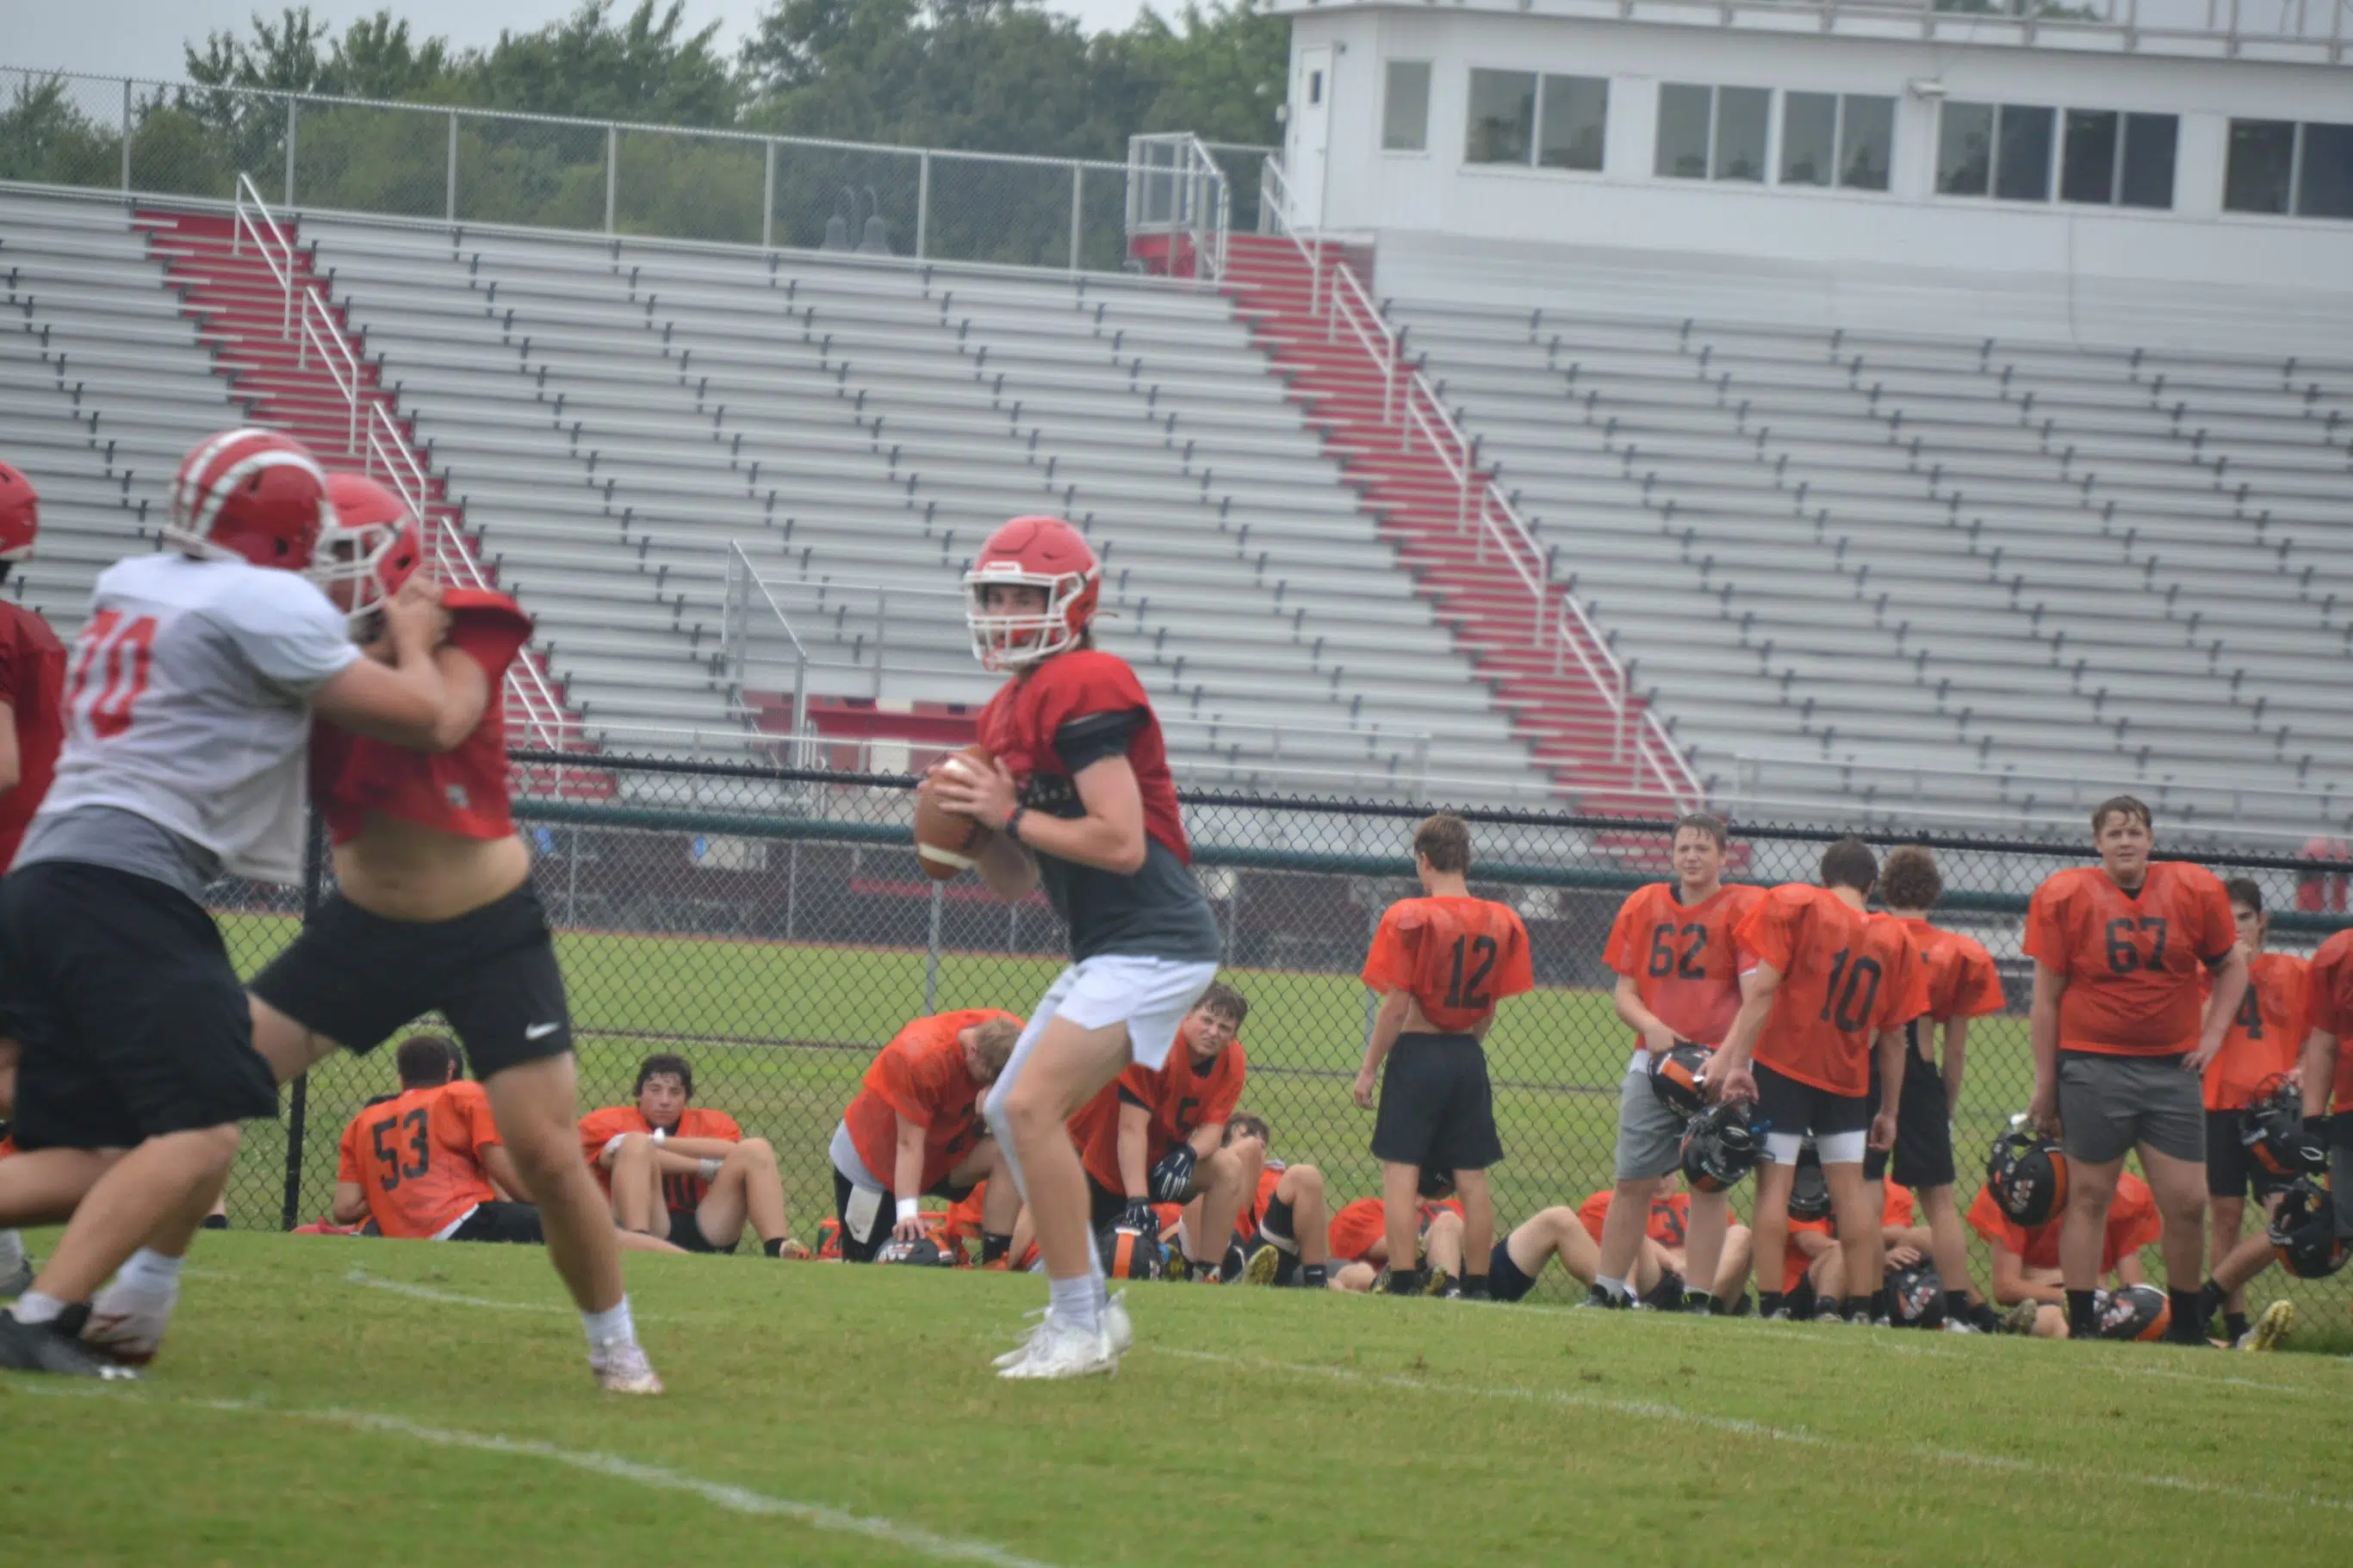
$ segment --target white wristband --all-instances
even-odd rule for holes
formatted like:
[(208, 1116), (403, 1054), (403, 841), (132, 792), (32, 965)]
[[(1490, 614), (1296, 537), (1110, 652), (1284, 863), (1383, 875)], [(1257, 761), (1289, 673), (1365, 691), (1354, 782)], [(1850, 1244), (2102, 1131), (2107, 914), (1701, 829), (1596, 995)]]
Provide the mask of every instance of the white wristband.
[(902, 1223), (920, 1217), (920, 1200), (916, 1198), (908, 1198), (903, 1197), (896, 1199), (896, 1216), (898, 1221)]
[(629, 1134), (621, 1133), (612, 1136), (604, 1146), (602, 1152), (604, 1157), (609, 1157), (615, 1154)]
[(656, 1128), (651, 1133), (651, 1141), (658, 1144), (664, 1142), (669, 1135), (667, 1130)]

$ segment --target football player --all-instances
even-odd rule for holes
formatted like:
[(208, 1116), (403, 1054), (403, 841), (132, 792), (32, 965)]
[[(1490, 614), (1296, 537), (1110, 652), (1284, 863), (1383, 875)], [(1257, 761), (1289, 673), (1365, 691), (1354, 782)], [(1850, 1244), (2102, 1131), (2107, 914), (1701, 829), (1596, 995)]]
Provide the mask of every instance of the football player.
[(1155, 1072), (1167, 1065), (1181, 1022), (1213, 979), (1223, 942), (1211, 910), (1195, 879), (1159, 725), (1143, 688), (1124, 661), (1091, 646), (1101, 574), (1096, 557), (1078, 531), (1059, 519), (1016, 518), (989, 537), (965, 575), (967, 624), (983, 667), (1008, 676), (978, 721), (979, 742), (994, 759), (986, 773), (943, 762), (922, 784), (936, 802), (978, 825), (974, 854), (984, 880), (997, 896), (1016, 900), (1041, 886), (1069, 931), (1071, 963), (1041, 998), (983, 1109), (1035, 1223), (1050, 1287), (1047, 1316), (999, 1369), (1010, 1379), (1064, 1378), (1113, 1372), (1133, 1336), (1124, 1306), (1110, 1300), (1092, 1243), (1087, 1176), (1065, 1127), (1069, 1119), (1131, 1065)]
[[(1483, 1295), (1495, 1225), (1485, 1170), (1502, 1158), (1483, 1047), (1499, 1001), (1534, 988), (1528, 936), (1516, 913), (1503, 904), (1472, 898), (1466, 884), (1472, 856), (1468, 825), (1457, 816), (1440, 814), (1419, 824), (1413, 839), (1416, 872), (1424, 894), (1391, 904), (1377, 927), (1360, 977), (1381, 999), (1353, 1091), (1359, 1109), (1373, 1109), (1377, 1079), (1381, 1087), (1371, 1152), (1382, 1164), (1388, 1245), (1395, 1260), (1415, 1242), (1417, 1191), (1427, 1172), (1449, 1172), (1465, 1215), (1463, 1294)], [(1388, 1289), (1398, 1294), (1414, 1293), (1422, 1283), (1393, 1262)]]
[[(1971, 1288), (1966, 1233), (1955, 1198), (1951, 1121), (1963, 1083), (1970, 1019), (2000, 1011), (2005, 998), (1992, 958), (1976, 940), (1932, 926), (1926, 917), (1944, 889), (1933, 851), (1923, 846), (1901, 846), (1890, 851), (1878, 883), (1880, 900), (1916, 945), (1927, 988), (1928, 1011), (1905, 1024), (1906, 1045), (1893, 1149), (1868, 1152), (1864, 1170), (1866, 1183), (1880, 1184), (1892, 1167), (1894, 1181), (1916, 1192), (1927, 1218), (1930, 1249), (1946, 1294), (1944, 1322), (1953, 1331), (1992, 1331), (1998, 1325), (1991, 1308)], [(1874, 1059), (1873, 1095), (1882, 1090)], [(1936, 1036), (1942, 1026), (1941, 1065)]]
[(781, 1180), (772, 1145), (764, 1138), (745, 1138), (735, 1119), (723, 1111), (691, 1105), (694, 1080), (691, 1064), (676, 1054), (659, 1053), (643, 1059), (636, 1078), (634, 1103), (593, 1110), (579, 1121), (579, 1142), (589, 1165), (610, 1188), (613, 1221), (623, 1230), (666, 1239), (691, 1252), (733, 1252), (748, 1223), (769, 1258), (805, 1258), (807, 1249), (790, 1236)]
[[(1258, 1168), (1253, 1194), (1236, 1219), (1233, 1242), (1247, 1260), (1242, 1278), (1247, 1283), (1321, 1289), (1328, 1283), (1327, 1205), (1323, 1173), (1314, 1165), (1288, 1163), (1271, 1155), (1271, 1124), (1256, 1114), (1238, 1110), (1227, 1123), (1224, 1144), (1246, 1159), (1254, 1157)], [(1186, 1233), (1201, 1220), (1204, 1199), (1196, 1198), (1173, 1215)], [(1158, 1212), (1170, 1218), (1166, 1206)]]
[[(1820, 886), (1778, 886), (1753, 908), (1734, 935), (1744, 962), (1742, 1007), (1708, 1081), (1711, 1094), (1755, 1101), (1759, 1117), (1769, 1123), (1753, 1224), (1757, 1258), (1767, 1260), (1782, 1256), (1795, 1163), (1805, 1137), (1813, 1138), (1836, 1213), (1847, 1288), (1866, 1287), (1841, 1303), (1850, 1320), (1875, 1319), (1883, 1263), (1880, 1233), (1862, 1174), (1867, 1146), (1893, 1146), (1905, 1023), (1927, 1009), (1927, 990), (1917, 952), (1898, 923), (1867, 917), (1863, 908), (1877, 877), (1877, 861), (1868, 847), (1852, 837), (1831, 845), (1820, 859)], [(1885, 1079), (1875, 1112), (1868, 1089), (1874, 1047)], [(1771, 1316), (1781, 1292), (1760, 1293), (1759, 1310)]]
[[(10, 956), (5, 986), (21, 1045), (15, 1135), (26, 1152), (0, 1164), (0, 1225), (63, 1218), (61, 1195), (84, 1181), (88, 1189), (41, 1274), (0, 1324), (0, 1367), (94, 1376), (109, 1371), (79, 1341), (85, 1326), (125, 1338), (126, 1354), (150, 1349), (177, 1292), (180, 1261), (235, 1160), (241, 1120), (276, 1116), (277, 1082), (255, 1045), (252, 1014), (201, 893), (222, 872), (290, 885), (302, 874), (302, 769), (312, 711), (404, 747), (429, 748), (445, 731), (452, 701), (434, 653), (446, 620), (427, 584), (384, 605), (389, 664), (363, 658), (339, 609), (304, 573), (332, 515), (324, 471), (301, 444), (268, 430), (240, 429), (206, 438), (183, 462), (172, 484), (162, 552), (132, 556), (101, 573), (65, 677), (66, 734), (52, 783), (0, 888), (0, 940)], [(93, 1175), (91, 1155), (113, 1148), (131, 1152)], [(103, 1313), (90, 1300), (111, 1274)]]
[(2301, 1152), (2308, 1173), (2328, 1172), (2338, 1237), (2353, 1239), (2353, 929), (2331, 935), (2316, 951), (2306, 972), (2306, 1003), (2302, 1032), (2306, 1037), (2300, 1067), (2306, 1137)]
[[(1334, 1214), (1327, 1228), (1327, 1251), (1334, 1266), (1326, 1282), (1333, 1289), (1356, 1293), (1371, 1292), (1391, 1262), (1385, 1197), (1352, 1200)], [(1463, 1209), (1444, 1171), (1429, 1173), (1417, 1190), (1415, 1249), (1419, 1289), (1426, 1293), (1460, 1276), (1462, 1263)]]
[[(2221, 880), (2189, 863), (2151, 861), (2152, 821), (2147, 806), (2129, 795), (2104, 801), (2091, 815), (2101, 866), (2064, 869), (2046, 879), (2031, 900), (2024, 948), (2037, 966), (2031, 1028), (2036, 1076), (2031, 1115), (2040, 1130), (2061, 1140), (2071, 1167), (2062, 1247), (2071, 1337), (2098, 1338), (2094, 1292), (2104, 1217), (2126, 1154), (2137, 1150), (2162, 1217), (2170, 1307), (2168, 1337), (2178, 1343), (2206, 1343), (2198, 1311), (2203, 1271), (2206, 1139), (2200, 1078), (2244, 999), (2248, 967)], [(2201, 1027), (2200, 969), (2213, 972), (2211, 998)]]
[(1159, 1069), (1131, 1064), (1071, 1123), (1087, 1176), (1093, 1227), (1120, 1223), (1143, 1234), (1159, 1235), (1161, 1226), (1152, 1209), (1155, 1203), (1182, 1205), (1200, 1200), (1199, 1226), (1186, 1237), (1187, 1251), (1170, 1260), (1173, 1273), (1210, 1283), (1240, 1272), (1230, 1244), (1236, 1222), (1259, 1180), (1263, 1144), (1229, 1147), (1224, 1135), (1247, 1075), (1247, 1060), (1237, 1033), (1248, 1012), (1248, 1002), (1229, 985), (1213, 983), (1178, 1025), (1178, 1046)]
[[(1994, 1301), (2012, 1310), (2002, 1321), (2007, 1331), (2049, 1338), (2068, 1337), (2071, 1297), (2060, 1267), (2063, 1214), (2036, 1226), (2021, 1226), (2003, 1214), (1989, 1185), (1979, 1192), (1968, 1213), (1967, 1223), (1988, 1243), (1991, 1255), (1991, 1279)], [(2163, 1230), (2152, 1190), (2137, 1176), (2123, 1172), (2104, 1221), (2098, 1278), (2119, 1286), (2147, 1282), (2138, 1256), (2139, 1249), (2158, 1240)]]
[[(999, 1172), (1000, 1151), (979, 1120), (978, 1097), (997, 1079), (1018, 1037), (1022, 1020), (997, 1009), (970, 1009), (915, 1019), (902, 1028), (873, 1059), (833, 1136), (831, 1149), (842, 1257), (849, 1262), (871, 1262), (887, 1240), (917, 1241), (928, 1232), (920, 1200), (929, 1194), (957, 1204)], [(1020, 1201), (1010, 1181), (996, 1181), (978, 1217), (984, 1264), (995, 1264), (1008, 1254)], [(891, 1222), (882, 1222), (885, 1198), (892, 1203)]]
[[(1670, 1275), (1683, 1293), (1676, 1302), (1666, 1302), (1651, 1289), (1635, 1297), (1638, 1304), (1647, 1300), (1672, 1310), (1693, 1310), (1692, 1296), (1704, 1294), (1706, 1310), (1718, 1315), (1737, 1315), (1748, 1300), (1744, 1286), (1753, 1263), (1751, 1230), (1727, 1214), (1726, 1230), (1719, 1250), (1716, 1273), (1706, 1292), (1694, 1292), (1686, 1286), (1694, 1253), (1691, 1244), (1692, 1217), (1700, 1206), (1690, 1193), (1653, 1190), (1638, 1258), (1647, 1259), (1635, 1277), (1657, 1279)], [(1598, 1245), (1606, 1241), (1608, 1215), (1614, 1205), (1617, 1188), (1605, 1188), (1591, 1194), (1577, 1211), (1580, 1223)]]
[(2270, 925), (2258, 883), (2241, 877), (2224, 882), (2240, 942), (2247, 953), (2248, 984), (2241, 1005), (2227, 1024), (2221, 1048), (2205, 1068), (2202, 1086), (2206, 1109), (2206, 1181), (2209, 1198), (2209, 1277), (2200, 1292), (2201, 1332), (2221, 1311), (2227, 1342), (2250, 1349), (2271, 1349), (2293, 1319), (2294, 1309), (2266, 1310), (2267, 1331), (2258, 1336), (2246, 1310), (2245, 1287), (2276, 1260), (2264, 1226), (2242, 1238), (2246, 1200), (2251, 1191), (2267, 1216), (2295, 1178), (2295, 1170), (2272, 1171), (2253, 1155), (2246, 1139), (2255, 1105), (2275, 1083), (2296, 1081), (2306, 1007), (2306, 961), (2296, 956), (2264, 951)]
[[(1617, 1016), (1635, 1032), (1635, 1050), (1621, 1085), (1615, 1155), (1616, 1194), (1626, 1202), (1605, 1206), (1619, 1218), (1602, 1225), (1599, 1271), (1588, 1300), (1594, 1306), (1623, 1308), (1634, 1300), (1629, 1275), (1644, 1234), (1641, 1221), (1664, 1181), (1680, 1169), (1680, 1142), (1688, 1120), (1652, 1090), (1650, 1069), (1683, 1040), (1715, 1050), (1722, 1043), (1740, 1005), (1740, 982), (1731, 935), (1763, 889), (1722, 883), (1727, 832), (1722, 817), (1703, 812), (1684, 815), (1674, 824), (1672, 850), (1676, 880), (1646, 885), (1626, 898), (1609, 933), (1603, 962), (1617, 974), (1614, 997)], [(1700, 1288), (1688, 1290), (1687, 1309), (1704, 1312), (1712, 1308), (1725, 1257), (1729, 1211), (1725, 1194), (1705, 1193), (1680, 1199), (1689, 1206), (1688, 1261)]]
[[(440, 592), (448, 635), (430, 661), (451, 698), (423, 752), (391, 747), (380, 734), (331, 714), (311, 738), (311, 788), (332, 839), (337, 886), (289, 946), (251, 982), (258, 1045), (285, 1082), (339, 1047), (365, 1054), (413, 1018), (436, 1010), (449, 1019), (495, 1111), (506, 1149), (537, 1204), (552, 1263), (582, 1315), (593, 1376), (608, 1391), (651, 1394), (660, 1387), (634, 1333), (614, 1229), (603, 1197), (575, 1153), (576, 1079), (567, 997), (544, 912), (531, 884), (531, 853), (512, 820), (502, 699), (503, 677), (531, 635), (532, 623), (510, 597), (483, 589)], [(338, 473), (329, 483), (338, 524), (321, 547), (321, 576), (356, 637), (375, 643), (386, 610), (429, 582), (422, 526), (396, 494), (364, 476)]]

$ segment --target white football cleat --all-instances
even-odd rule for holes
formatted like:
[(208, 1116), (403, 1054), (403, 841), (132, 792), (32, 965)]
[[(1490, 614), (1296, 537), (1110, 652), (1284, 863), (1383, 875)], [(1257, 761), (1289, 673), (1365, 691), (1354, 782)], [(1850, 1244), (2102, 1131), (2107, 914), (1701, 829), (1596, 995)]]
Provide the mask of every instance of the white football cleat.
[(1103, 1320), (1106, 1337), (1115, 1356), (1122, 1356), (1134, 1347), (1134, 1338), (1131, 1321), (1124, 1302), (1124, 1290), (1109, 1295), (1103, 1310)]
[(641, 1347), (634, 1341), (590, 1349), (588, 1361), (600, 1389), (616, 1394), (652, 1395), (664, 1393), (663, 1385)]
[(1007, 1380), (1062, 1380), (1116, 1373), (1121, 1359), (1107, 1331), (1101, 1328), (1089, 1331), (1050, 1315), (1030, 1342), (1025, 1358), (997, 1373)]
[(992, 1364), (1000, 1371), (1015, 1366), (1027, 1358), (1030, 1347), (1043, 1331), (1050, 1308), (1040, 1307), (1024, 1314), (1030, 1321), (1029, 1327), (1022, 1331), (1014, 1348), (995, 1357)]
[(1944, 1322), (1942, 1331), (1949, 1333), (1976, 1334), (1982, 1332), (1976, 1324), (1966, 1320), (1947, 1317)]
[(141, 1366), (152, 1361), (158, 1351), (176, 1304), (176, 1292), (158, 1302), (153, 1296), (127, 1289), (118, 1283), (104, 1287), (94, 1300), (79, 1339), (93, 1352), (123, 1365)]

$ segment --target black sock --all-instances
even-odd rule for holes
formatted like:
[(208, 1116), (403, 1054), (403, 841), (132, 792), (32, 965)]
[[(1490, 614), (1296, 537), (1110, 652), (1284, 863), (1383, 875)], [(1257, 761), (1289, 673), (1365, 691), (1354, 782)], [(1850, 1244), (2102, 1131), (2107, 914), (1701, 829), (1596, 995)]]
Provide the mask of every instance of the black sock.
[(783, 1237), (765, 1239), (761, 1244), (763, 1250), (768, 1258), (781, 1258), (783, 1249), (788, 1238)]
[(1780, 1291), (1768, 1292), (1758, 1292), (1758, 1311), (1760, 1316), (1769, 1318), (1784, 1310), (1785, 1296)]
[(1463, 1276), (1461, 1282), (1461, 1292), (1463, 1299), (1482, 1300), (1490, 1299), (1490, 1276), (1483, 1274)]
[(2247, 1313), (2242, 1311), (2224, 1313), (2225, 1337), (2234, 1345), (2249, 1331), (2250, 1321)]
[(1305, 1265), (1302, 1264), (1299, 1276), (1301, 1285), (1305, 1288), (1323, 1289), (1327, 1286), (1327, 1265)]
[(2198, 1304), (2195, 1318), (2201, 1329), (2210, 1325), (2216, 1313), (2223, 1309), (2229, 1293), (2210, 1277), (2201, 1286), (2198, 1293)]
[(1873, 1314), (1875, 1297), (1872, 1295), (1846, 1296), (1841, 1303), (1842, 1315), (1851, 1320), (1861, 1318), (1867, 1321)]
[(225, 1215), (207, 1215), (201, 1223), (202, 1228), (209, 1230), (224, 1230), (228, 1228), (228, 1220)]
[(1980, 1301), (1967, 1309), (1965, 1315), (1982, 1331), (1990, 1333), (2000, 1331), (2000, 1320), (1989, 1302)]
[(1392, 1269), (1388, 1277), (1388, 1293), (1395, 1295), (1414, 1295), (1421, 1293), (1423, 1282), (1421, 1269)]
[(2202, 1344), (2206, 1342), (2209, 1320), (2198, 1317), (2201, 1295), (2200, 1291), (2168, 1290), (2171, 1316), (2166, 1337), (2176, 1342)]
[(1000, 1261), (1009, 1257), (1012, 1241), (1011, 1236), (983, 1232), (983, 1265)]
[(2094, 1291), (2070, 1289), (2065, 1291), (2070, 1338), (2093, 1338), (2097, 1336), (2098, 1325)]

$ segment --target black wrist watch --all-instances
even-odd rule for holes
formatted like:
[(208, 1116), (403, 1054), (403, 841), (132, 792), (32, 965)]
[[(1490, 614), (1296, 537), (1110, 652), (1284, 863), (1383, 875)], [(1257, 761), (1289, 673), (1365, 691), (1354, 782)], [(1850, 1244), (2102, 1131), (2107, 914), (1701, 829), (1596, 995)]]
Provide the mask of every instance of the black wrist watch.
[(1019, 821), (1027, 808), (1018, 804), (1006, 819), (1000, 829), (1002, 836), (1018, 846), (1021, 843), (1018, 829)]

